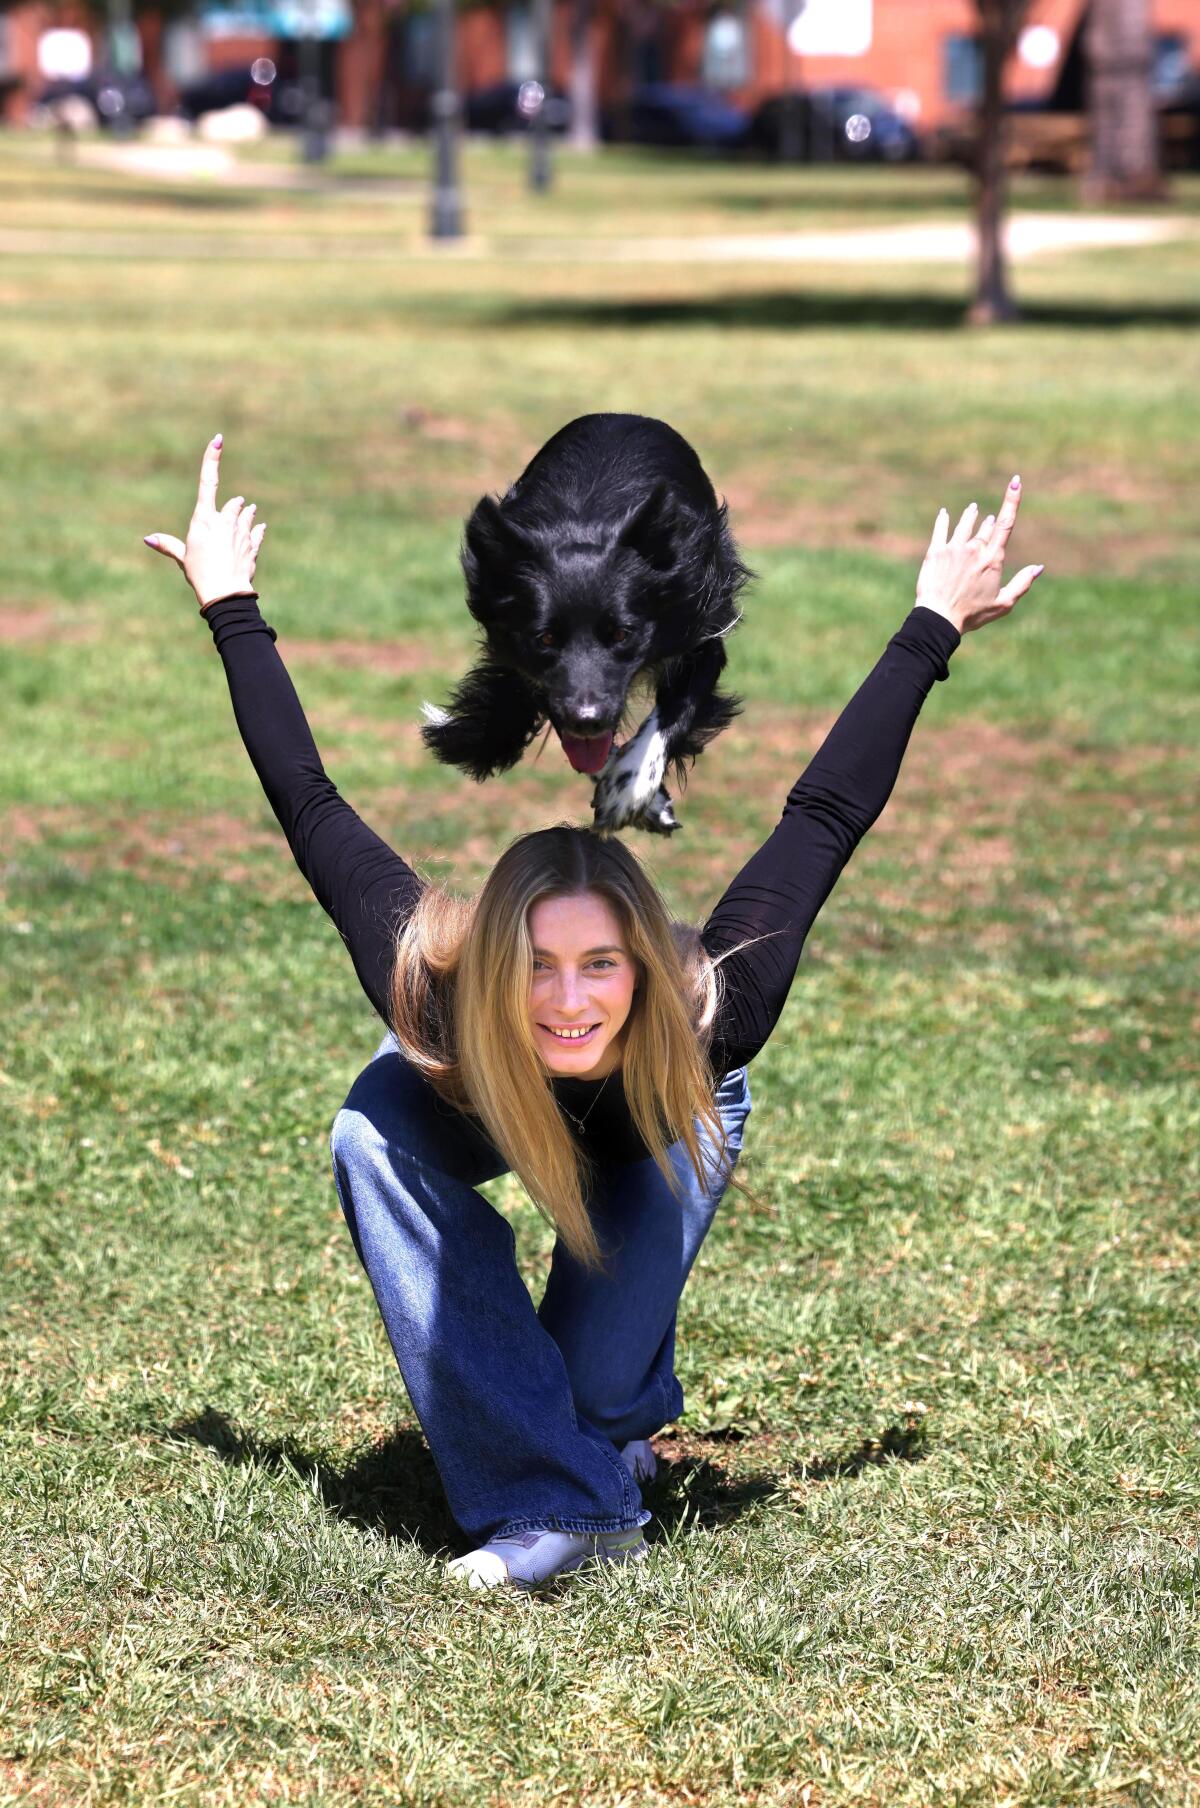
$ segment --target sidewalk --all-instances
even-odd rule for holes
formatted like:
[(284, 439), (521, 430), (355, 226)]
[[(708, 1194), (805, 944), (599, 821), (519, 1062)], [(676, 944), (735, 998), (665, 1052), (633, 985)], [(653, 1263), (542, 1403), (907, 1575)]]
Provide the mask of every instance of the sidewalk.
[[(971, 219), (952, 222), (915, 222), (906, 225), (680, 239), (593, 241), (538, 246), (538, 254), (657, 262), (776, 261), (859, 264), (962, 263), (974, 254), (975, 230)], [(1015, 262), (1052, 253), (1100, 247), (1140, 247), (1190, 235), (1188, 222), (1173, 217), (1093, 214), (1013, 213), (1006, 219), (1005, 236), (1008, 254)]]

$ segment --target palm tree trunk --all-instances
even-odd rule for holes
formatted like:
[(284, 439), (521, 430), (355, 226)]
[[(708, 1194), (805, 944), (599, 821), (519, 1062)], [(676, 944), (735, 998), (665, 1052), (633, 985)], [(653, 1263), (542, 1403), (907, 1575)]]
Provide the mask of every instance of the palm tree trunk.
[(571, 121), (569, 141), (573, 149), (590, 152), (595, 150), (599, 141), (598, 101), (595, 56), (592, 32), (593, 16), (592, 0), (571, 0), (570, 31), (570, 83)]
[(1005, 151), (1006, 131), (1003, 98), (1003, 73), (1024, 7), (1021, 0), (979, 0), (980, 37), (983, 63), (983, 87), (977, 121), (975, 206), (977, 233), (976, 290), (968, 317), (972, 324), (991, 324), (1016, 318), (1017, 310), (1009, 292), (1003, 230), (1007, 183)]
[(1099, 200), (1160, 198), (1164, 191), (1160, 162), (1157, 119), (1152, 89), (1152, 31), (1147, 0), (1093, 0), (1087, 25), (1088, 97), (1091, 149), (1091, 162), (1084, 189), (1089, 199)]

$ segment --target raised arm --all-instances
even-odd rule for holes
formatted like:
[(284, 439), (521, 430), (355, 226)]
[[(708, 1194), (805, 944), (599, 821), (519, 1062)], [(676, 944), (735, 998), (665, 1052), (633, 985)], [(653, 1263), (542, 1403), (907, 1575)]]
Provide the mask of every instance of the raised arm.
[(1025, 566), (1003, 590), (1000, 585), (1006, 545), (1017, 514), (1021, 484), (1014, 478), (997, 517), (989, 515), (971, 537), (978, 510), (971, 504), (951, 537), (945, 509), (939, 512), (917, 587), (917, 603), (790, 792), (779, 825), (729, 886), (703, 929), (704, 945), (713, 956), (724, 955), (725, 998), (713, 1040), (713, 1067), (720, 1073), (750, 1060), (765, 1044), (786, 1001), (808, 932), (857, 845), (883, 809), (894, 786), (914, 724), (932, 684), (949, 676), (947, 661), (964, 634), (1008, 613), (1044, 568)]
[(254, 507), (235, 497), (218, 514), (216, 500), (221, 445), (219, 435), (206, 450), (196, 508), (185, 544), (165, 534), (146, 536), (146, 543), (176, 560), (196, 595), (224, 664), (237, 724), (253, 764), (300, 869), (345, 940), (365, 992), (386, 1022), (394, 931), (412, 909), (422, 885), (412, 869), (359, 818), (326, 775), (296, 692), (275, 646), (275, 634), (259, 613), (252, 577), (266, 524), (253, 525)]

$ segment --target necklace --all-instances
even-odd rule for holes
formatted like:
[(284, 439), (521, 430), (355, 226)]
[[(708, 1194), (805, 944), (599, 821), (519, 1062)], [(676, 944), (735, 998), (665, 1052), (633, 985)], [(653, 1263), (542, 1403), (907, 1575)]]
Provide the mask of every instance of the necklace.
[(604, 1077), (596, 1094), (581, 1117), (559, 1100), (560, 1108), (575, 1124), (581, 1133), (587, 1121), (600, 1100), (613, 1070)]

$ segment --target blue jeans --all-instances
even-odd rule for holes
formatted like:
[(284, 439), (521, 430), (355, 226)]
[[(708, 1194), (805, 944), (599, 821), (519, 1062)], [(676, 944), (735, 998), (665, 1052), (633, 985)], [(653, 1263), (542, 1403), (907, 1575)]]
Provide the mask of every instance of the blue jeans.
[(652, 1160), (601, 1164), (589, 1208), (607, 1272), (588, 1274), (557, 1239), (543, 1299), (536, 1311), (516, 1263), (514, 1229), (475, 1188), (507, 1170), (503, 1159), (470, 1120), (450, 1109), (400, 1055), (390, 1034), (355, 1083), (333, 1126), (331, 1143), (338, 1194), (358, 1255), (369, 1277), (403, 1378), (458, 1524), (475, 1543), (538, 1526), (602, 1533), (642, 1525), (650, 1516), (617, 1447), (631, 1439), (645, 1439), (683, 1411), (683, 1392), (673, 1370), (677, 1302), (739, 1152), (750, 1101), (744, 1069), (725, 1076), (716, 1092), (731, 1159), (723, 1169), (711, 1139), (702, 1138), (708, 1179), (700, 1185), (680, 1144), (670, 1154), (682, 1191), (675, 1196)]

